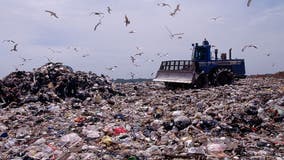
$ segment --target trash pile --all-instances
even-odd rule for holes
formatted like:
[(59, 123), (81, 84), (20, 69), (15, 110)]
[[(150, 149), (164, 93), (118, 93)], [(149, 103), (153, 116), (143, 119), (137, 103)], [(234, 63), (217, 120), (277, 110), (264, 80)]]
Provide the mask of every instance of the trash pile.
[[(151, 160), (164, 159), (274, 159), (281, 160), (284, 155), (284, 79), (278, 79), (269, 77), (263, 78), (249, 78), (240, 80), (231, 85), (200, 89), (191, 89), (185, 90), (181, 89), (171, 90), (166, 89), (162, 83), (147, 82), (139, 83), (109, 84), (104, 78), (84, 73), (75, 73), (61, 65), (50, 64), (37, 69), (35, 73), (43, 73), (44, 76), (38, 75), (41, 79), (36, 77), (40, 87), (36, 93), (48, 97), (52, 97), (45, 101), (25, 101), (32, 93), (32, 89), (20, 91), (17, 103), (8, 105), (0, 110), (0, 152), (2, 159), (66, 159), (70, 160), (77, 159), (89, 160), (94, 159), (114, 160), (118, 159), (139, 160), (147, 159)], [(49, 88), (48, 84), (52, 82), (54, 86), (58, 86), (60, 77), (67, 79), (68, 75), (75, 78), (76, 82), (85, 82), (90, 85), (77, 84), (76, 92), (71, 91), (65, 95), (58, 93), (54, 87)], [(33, 79), (36, 74), (25, 72), (21, 78), (21, 82), (15, 82), (17, 89)], [(65, 72), (59, 72), (60, 76), (45, 78), (48, 74), (43, 71), (55, 71), (59, 68), (65, 68)], [(5, 78), (1, 83), (5, 83), (8, 79), (18, 77), (13, 73)], [(91, 95), (81, 99), (77, 96), (82, 92)], [(1, 85), (1, 94), (5, 93), (6, 85)], [(50, 95), (50, 90), (57, 96), (59, 100)]]
[(72, 68), (61, 63), (53, 63), (51, 62), (31, 72), (20, 71), (14, 72), (5, 77), (0, 83), (0, 90), (2, 105), (4, 107), (8, 105), (15, 106), (23, 105), (24, 103), (35, 102), (39, 101), (43, 103), (50, 102), (61, 102), (67, 98), (72, 98), (76, 101), (84, 101), (86, 98), (95, 96), (93, 94), (98, 94), (106, 99), (109, 98), (115, 94), (120, 94), (113, 89), (111, 83), (104, 75), (100, 76), (90, 72), (88, 73), (78, 71), (74, 73)]

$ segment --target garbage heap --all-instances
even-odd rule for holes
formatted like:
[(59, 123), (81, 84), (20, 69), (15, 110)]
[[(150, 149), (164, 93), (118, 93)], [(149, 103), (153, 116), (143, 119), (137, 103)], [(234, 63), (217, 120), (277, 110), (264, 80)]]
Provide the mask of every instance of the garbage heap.
[[(116, 91), (122, 92), (127, 96), (121, 96), (117, 94), (112, 95), (109, 90), (101, 93), (99, 89), (95, 89), (96, 94), (91, 92), (85, 92), (94, 95), (83, 100), (79, 98), (68, 98), (69, 94), (64, 95), (57, 93), (55, 88), (51, 87), (62, 102), (55, 100), (44, 103), (29, 101), (17, 107), (10, 105), (0, 110), (0, 158), (5, 159), (21, 159), (28, 160), (49, 159), (72, 160), (76, 159), (89, 160), (95, 159), (110, 160), (130, 160), (201, 159), (251, 159), (255, 160), (262, 159), (282, 160), (284, 156), (284, 79), (278, 79), (271, 77), (263, 78), (245, 78), (230, 85), (201, 89), (184, 89), (170, 90), (166, 89), (163, 84), (151, 82), (138, 83), (112, 84)], [(53, 86), (57, 86), (59, 82), (50, 80), (50, 78), (39, 76), (43, 79), (38, 83), (45, 84), (45, 89), (49, 89), (48, 84), (53, 81)], [(49, 70), (47, 64), (36, 71), (40, 73)], [(67, 68), (59, 64), (67, 71), (63, 75), (73, 73)], [(103, 77), (99, 82), (106, 85), (110, 91)], [(23, 91), (28, 99), (29, 93)], [(80, 86), (75, 92), (80, 93)], [(85, 88), (92, 90), (93, 86)], [(96, 82), (94, 86), (100, 87)], [(40, 89), (35, 93), (40, 93)], [(20, 102), (24, 100), (19, 98)]]
[(113, 90), (111, 82), (103, 75), (99, 76), (91, 72), (87, 73), (79, 71), (74, 72), (72, 68), (61, 63), (54, 63), (50, 62), (37, 69), (32, 72), (20, 71), (12, 72), (1, 81), (0, 82), (0, 94), (1, 98), (0, 101), (3, 108), (9, 105), (13, 107), (21, 106), (25, 103), (34, 102), (40, 102), (44, 103), (51, 102), (61, 102), (68, 98), (72, 98), (76, 100), (83, 101), (89, 97), (94, 97), (95, 95), (99, 95), (105, 99), (109, 98), (115, 94), (120, 94), (114, 90)]

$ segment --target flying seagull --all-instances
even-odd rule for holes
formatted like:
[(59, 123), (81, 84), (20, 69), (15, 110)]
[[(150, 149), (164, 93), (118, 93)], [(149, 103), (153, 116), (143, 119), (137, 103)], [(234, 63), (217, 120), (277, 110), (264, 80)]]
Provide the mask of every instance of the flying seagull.
[(135, 73), (131, 72), (130, 73), (131, 79), (134, 79)]
[(132, 30), (128, 32), (131, 34), (136, 33), (134, 30)]
[(44, 56), (48, 61), (48, 62), (52, 62), (53, 60), (53, 58), (51, 58)]
[(247, 3), (247, 7), (249, 7), (251, 3), (252, 0), (248, 0)]
[(51, 49), (53, 48), (47, 48), (53, 53), (62, 53), (62, 51)]
[(99, 22), (95, 25), (94, 30), (95, 31), (96, 31), (98, 26), (102, 24), (100, 19)]
[(108, 5), (107, 10), (107, 11), (110, 15), (111, 14), (111, 10), (112, 11), (110, 7)]
[(219, 17), (212, 17), (211, 19), (212, 21), (216, 21), (216, 20), (221, 18), (221, 16), (217, 16)]
[(100, 12), (92, 12), (91, 11), (90, 16), (93, 15), (100, 16), (100, 17), (104, 15), (104, 13)]
[(50, 16), (54, 16), (55, 18), (59, 18), (55, 12), (47, 10), (44, 11), (51, 14), (50, 15)]
[(25, 62), (32, 60), (32, 59), (20, 57), (24, 63)]
[(138, 52), (140, 53), (137, 53), (133, 56), (141, 56), (145, 53), (142, 52)]
[(244, 52), (246, 48), (253, 48), (257, 49), (259, 48), (255, 45), (251, 44), (247, 45), (245, 45), (242, 49), (241, 51)]
[(173, 34), (166, 25), (165, 27), (168, 32), (169, 32), (171, 39), (175, 37), (176, 36), (180, 36), (184, 34), (185, 33), (175, 33)]
[(115, 66), (110, 67), (106, 67), (106, 69), (112, 71), (116, 68), (119, 67), (115, 65)]
[(128, 18), (126, 14), (125, 17), (125, 22), (124, 20), (126, 27), (130, 24), (130, 22)]
[(136, 59), (132, 56), (130, 56), (131, 62), (134, 63)]
[(157, 56), (161, 57), (165, 57), (169, 55), (168, 53), (163, 54), (161, 53), (157, 53)]
[(178, 4), (175, 9), (174, 12), (170, 13), (171, 16), (176, 16), (174, 15), (178, 12), (176, 11), (180, 11), (180, 4)]
[(11, 40), (4, 40), (2, 41), (3, 43), (6, 42), (11, 43), (15, 43), (15, 41)]
[(167, 7), (171, 8), (171, 6), (169, 4), (165, 3), (159, 3), (156, 5), (163, 7)]
[(18, 51), (17, 48), (18, 44), (16, 43), (10, 51), (12, 52), (13, 51), (17, 52)]
[(91, 55), (87, 54), (83, 54), (82, 57), (84, 58)]

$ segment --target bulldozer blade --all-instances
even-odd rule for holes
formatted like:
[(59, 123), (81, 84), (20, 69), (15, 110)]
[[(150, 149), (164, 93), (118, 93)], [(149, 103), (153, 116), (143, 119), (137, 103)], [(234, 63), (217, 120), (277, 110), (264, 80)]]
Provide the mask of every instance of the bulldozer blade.
[(152, 80), (155, 81), (163, 82), (180, 83), (185, 83), (189, 84), (193, 82), (195, 76), (194, 72), (190, 71), (175, 72), (163, 71), (158, 71), (156, 77)]

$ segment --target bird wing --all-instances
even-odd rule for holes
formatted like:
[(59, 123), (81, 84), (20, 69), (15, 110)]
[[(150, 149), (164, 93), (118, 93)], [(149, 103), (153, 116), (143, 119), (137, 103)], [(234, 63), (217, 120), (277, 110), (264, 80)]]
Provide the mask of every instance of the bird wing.
[(244, 46), (241, 50), (243, 53), (244, 51), (248, 46), (246, 46), (248, 45)]
[(249, 7), (251, 3), (252, 0), (248, 0), (247, 3), (247, 7)]
[(178, 4), (175, 10), (175, 12), (180, 11), (180, 4)]
[(107, 10), (110, 15), (111, 13), (111, 8), (109, 7), (107, 7)]
[(95, 25), (94, 30), (95, 32), (97, 28), (100, 24), (101, 26), (101, 21)]
[(169, 33), (172, 38), (173, 34), (166, 25), (165, 27), (166, 29)]
[(125, 21), (126, 27), (130, 22), (128, 18), (126, 14), (125, 17)]
[(51, 14), (54, 13), (54, 12), (47, 10), (44, 11)]
[(173, 34), (173, 36), (179, 35), (183, 35), (185, 33), (177, 33)]
[(59, 18), (55, 12), (54, 14), (52, 14), (54, 17)]

